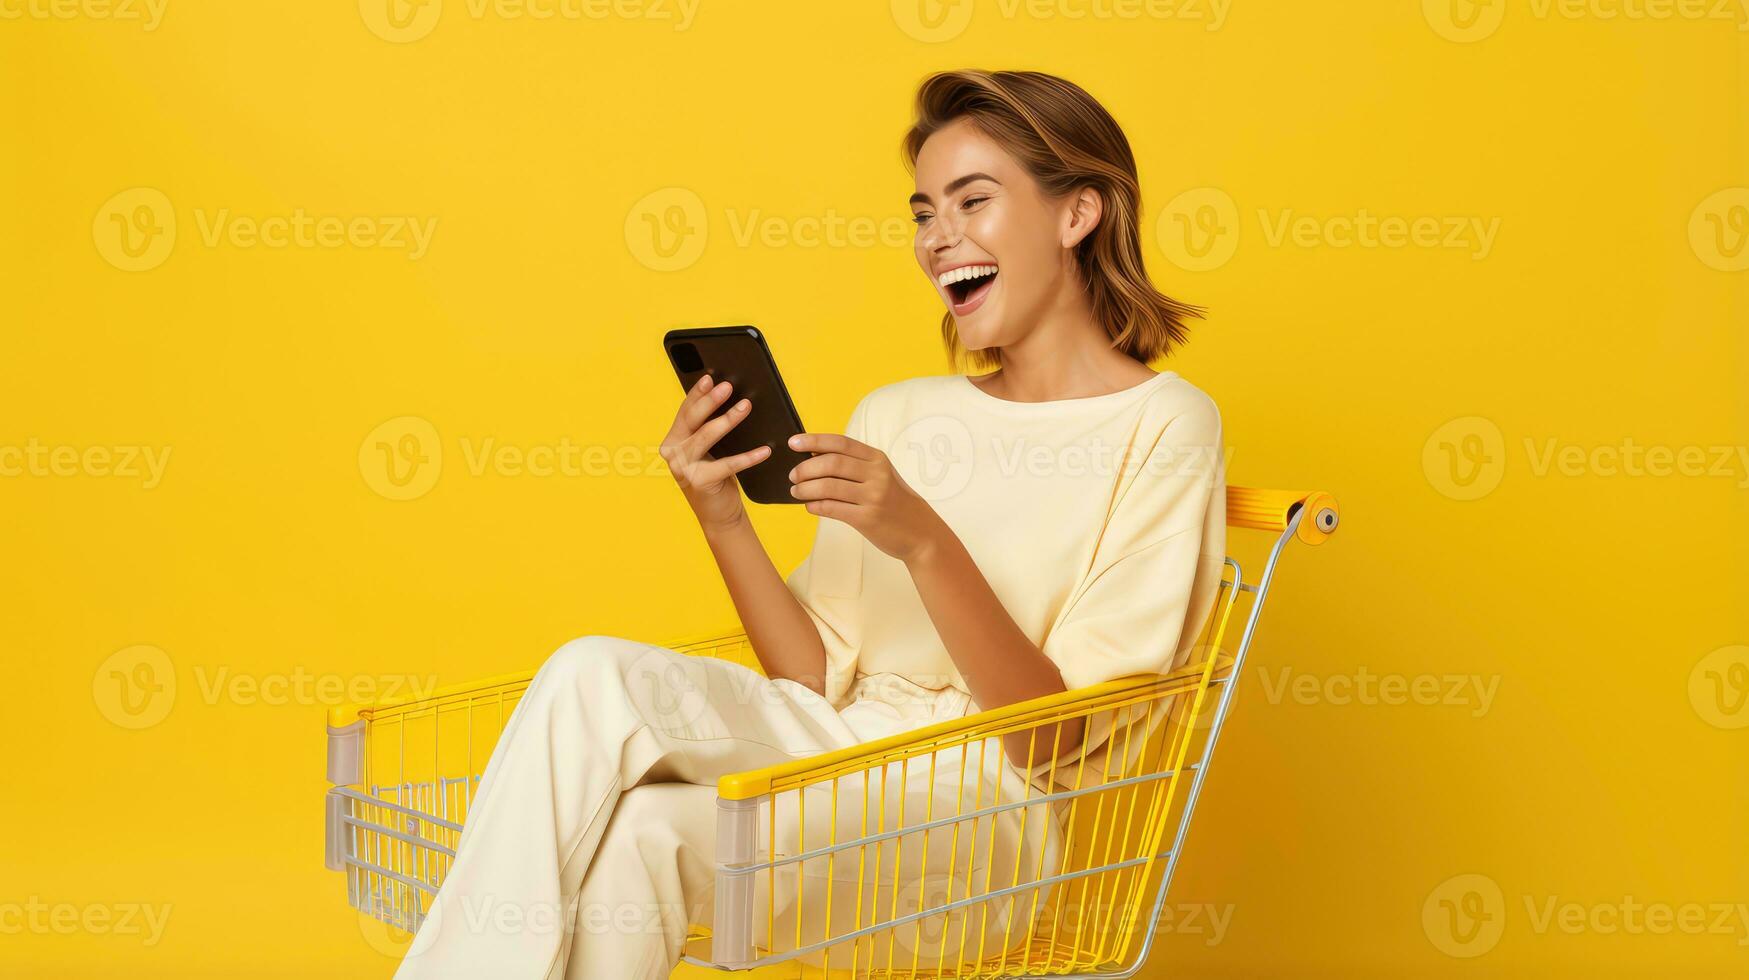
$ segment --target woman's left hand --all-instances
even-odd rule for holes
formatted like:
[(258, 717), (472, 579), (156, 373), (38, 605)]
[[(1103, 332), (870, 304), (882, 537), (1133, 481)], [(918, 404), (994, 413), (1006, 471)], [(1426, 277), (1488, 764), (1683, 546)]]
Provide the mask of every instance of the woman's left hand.
[(793, 497), (806, 502), (808, 512), (848, 523), (884, 553), (908, 563), (930, 550), (949, 529), (932, 507), (901, 479), (885, 453), (840, 433), (801, 433), (789, 439), (791, 449), (819, 454), (797, 465), (790, 473)]

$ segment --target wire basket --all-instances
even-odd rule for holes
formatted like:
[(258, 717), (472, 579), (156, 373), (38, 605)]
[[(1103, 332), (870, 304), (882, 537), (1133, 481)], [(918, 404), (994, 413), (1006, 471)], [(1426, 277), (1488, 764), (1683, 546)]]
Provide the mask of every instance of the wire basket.
[[(725, 776), (718, 782), (717, 875), (711, 921), (693, 924), (686, 960), (700, 966), (734, 971), (788, 964), (800, 975), (882, 977), (1128, 976), (1145, 963), (1194, 810), (1282, 549), (1290, 539), (1319, 544), (1336, 528), (1337, 506), (1328, 494), (1228, 488), (1228, 526), (1277, 532), (1256, 583), (1246, 581), (1238, 560), (1227, 558), (1215, 603), (1189, 661), (1168, 674), (1130, 677), (996, 709), (767, 769)], [(473, 795), (500, 733), (534, 673), (488, 678), (418, 699), (334, 711), (329, 719), (326, 865), (345, 874), (351, 906), (408, 934), (418, 931), (451, 865)], [(722, 631), (665, 644), (676, 651), (758, 666), (744, 633)], [(1005, 746), (1027, 745), (1019, 767)]]

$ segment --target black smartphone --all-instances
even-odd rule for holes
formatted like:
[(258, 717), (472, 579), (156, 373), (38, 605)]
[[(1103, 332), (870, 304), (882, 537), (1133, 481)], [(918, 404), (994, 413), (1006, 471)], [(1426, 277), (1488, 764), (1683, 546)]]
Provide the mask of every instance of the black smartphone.
[(709, 373), (714, 383), (731, 382), (731, 395), (710, 417), (719, 417), (744, 396), (750, 401), (750, 414), (722, 437), (709, 452), (713, 459), (725, 458), (765, 445), (772, 447), (770, 456), (735, 475), (748, 499), (764, 504), (802, 503), (790, 494), (789, 470), (814, 454), (789, 449), (788, 438), (805, 430), (763, 336), (754, 326), (743, 326), (674, 329), (664, 334), (663, 346), (684, 391), (689, 391), (702, 375)]

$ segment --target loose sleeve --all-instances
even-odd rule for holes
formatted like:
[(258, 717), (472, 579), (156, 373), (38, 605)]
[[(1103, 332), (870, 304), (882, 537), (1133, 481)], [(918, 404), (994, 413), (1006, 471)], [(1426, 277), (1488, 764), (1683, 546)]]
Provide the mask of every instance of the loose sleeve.
[[(818, 519), (812, 550), (786, 579), (786, 584), (819, 631), (825, 652), (824, 697), (835, 706), (842, 707), (855, 676), (857, 662), (864, 635), (864, 611), (862, 599), (862, 576), (865, 540), (852, 526), (836, 519), (822, 517)], [(852, 439), (868, 442), (867, 414), (870, 398), (866, 396), (853, 410), (843, 432)]]
[[(1225, 481), (1220, 418), (1211, 400), (1205, 401), (1168, 421), (1131, 472), (1127, 469), (1089, 571), (1060, 612), (1041, 648), (1071, 690), (1134, 674), (1167, 672), (1188, 661), (1219, 588), (1225, 556)], [(1079, 746), (1065, 751), (1060, 760), (1092, 759), (1081, 772), (1126, 772), (1166, 714), (1169, 701), (1147, 707), (1091, 715)], [(1046, 760), (1028, 774), (1036, 780), (1055, 770), (1060, 780), (1068, 770)], [(1109, 749), (1119, 744), (1111, 735), (1120, 728), (1132, 733), (1122, 738), (1124, 759), (1109, 759)]]
[(1225, 550), (1225, 485), (1221, 422), (1214, 404), (1205, 398), (1175, 414), (1151, 445), (1135, 446), (1137, 458), (1126, 461), (1113, 508), (1098, 542), (1090, 569), (1062, 608), (1042, 647), (1071, 690), (1132, 674), (1167, 672), (1187, 659), (1218, 590)]

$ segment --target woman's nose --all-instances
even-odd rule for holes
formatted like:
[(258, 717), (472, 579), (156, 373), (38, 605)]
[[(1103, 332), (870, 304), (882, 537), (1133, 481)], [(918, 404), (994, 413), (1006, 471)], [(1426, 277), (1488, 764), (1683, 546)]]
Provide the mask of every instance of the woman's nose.
[(939, 216), (926, 225), (922, 243), (925, 249), (934, 252), (944, 251), (950, 249), (958, 244), (962, 236), (961, 230), (956, 223)]

